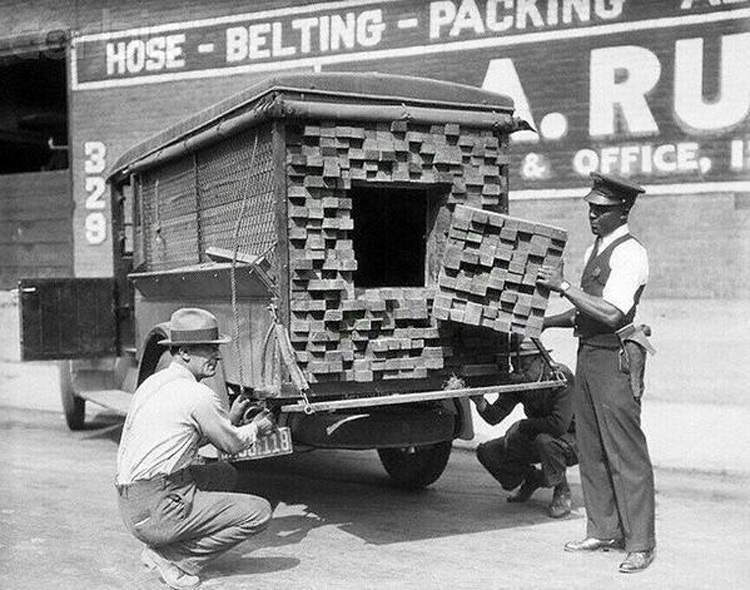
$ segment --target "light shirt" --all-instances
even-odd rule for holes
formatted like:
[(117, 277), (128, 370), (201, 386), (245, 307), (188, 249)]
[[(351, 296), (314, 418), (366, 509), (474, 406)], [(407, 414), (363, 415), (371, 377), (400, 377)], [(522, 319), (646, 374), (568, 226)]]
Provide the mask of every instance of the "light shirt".
[(117, 458), (117, 484), (126, 484), (164, 474), (174, 473), (196, 462), (199, 447), (207, 440), (226, 453), (235, 453), (252, 445), (257, 437), (257, 427), (253, 424), (236, 427), (231, 424), (226, 408), (217, 394), (209, 386), (199, 383), (188, 369), (174, 362), (169, 366), (149, 377), (136, 389), (124, 426)]
[[(602, 298), (625, 314), (629, 312), (635, 303), (635, 295), (639, 288), (647, 283), (649, 272), (648, 256), (645, 249), (638, 241), (631, 239), (620, 244), (611, 252), (610, 263), (611, 271), (602, 294)], [(628, 224), (623, 224), (606, 236), (601, 237), (601, 242), (598, 249), (598, 255), (602, 252), (617, 239), (629, 233)], [(584, 258), (584, 266), (586, 265), (593, 251), (593, 243), (586, 251)]]

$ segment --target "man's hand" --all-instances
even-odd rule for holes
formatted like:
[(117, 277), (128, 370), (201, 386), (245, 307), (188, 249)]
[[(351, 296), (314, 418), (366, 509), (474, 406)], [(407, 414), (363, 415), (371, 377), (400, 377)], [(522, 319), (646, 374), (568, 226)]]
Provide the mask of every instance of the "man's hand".
[(483, 395), (474, 395), (470, 397), (471, 401), (475, 404), (478, 410), (481, 411), (487, 407), (488, 403)]
[(528, 382), (528, 379), (523, 373), (514, 371), (507, 375), (507, 384), (515, 384), (524, 383)]
[(267, 410), (263, 410), (253, 418), (252, 423), (256, 425), (258, 436), (263, 437), (276, 430), (276, 424), (272, 416), (271, 412)]
[(521, 421), (517, 421), (509, 427), (504, 436), (505, 436), (506, 442), (510, 438), (516, 437), (522, 434), (521, 429)]
[(544, 265), (539, 269), (536, 281), (539, 285), (546, 287), (553, 291), (561, 292), (563, 283), (566, 282), (564, 276), (564, 263), (561, 261), (557, 266)]
[(245, 411), (250, 403), (250, 399), (243, 395), (239, 395), (233, 402), (229, 412), (229, 418), (231, 423), (235, 426), (239, 426), (242, 422)]

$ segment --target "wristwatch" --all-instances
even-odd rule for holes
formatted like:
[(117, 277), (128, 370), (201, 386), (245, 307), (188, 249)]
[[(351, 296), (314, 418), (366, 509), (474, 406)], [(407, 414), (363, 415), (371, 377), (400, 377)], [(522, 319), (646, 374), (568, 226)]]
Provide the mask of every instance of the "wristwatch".
[(570, 290), (571, 285), (567, 280), (563, 280), (560, 286), (560, 293), (563, 294), (568, 291), (569, 288)]

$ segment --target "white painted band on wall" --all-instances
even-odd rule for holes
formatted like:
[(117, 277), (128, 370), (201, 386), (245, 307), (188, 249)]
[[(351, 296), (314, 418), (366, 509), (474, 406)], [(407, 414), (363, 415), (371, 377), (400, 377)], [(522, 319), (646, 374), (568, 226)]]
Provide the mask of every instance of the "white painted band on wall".
[[(713, 23), (750, 18), (750, 9), (744, 8), (713, 13), (705, 13), (640, 21), (601, 25), (572, 29), (530, 33), (426, 45), (417, 45), (409, 47), (356, 52), (224, 67), (118, 79), (87, 82), (78, 82), (76, 46), (86, 42), (138, 35), (142, 36), (168, 30), (183, 30), (205, 25), (207, 21), (191, 21), (140, 29), (87, 35), (73, 38), (71, 53), (71, 90), (88, 90), (181, 80), (226, 76), (244, 73), (271, 71), (294, 68), (319, 67), (332, 64), (416, 56), (485, 48), (521, 45), (626, 33)], [(239, 16), (227, 17), (226, 22), (237, 22)], [(316, 11), (332, 5), (314, 5)], [(277, 16), (283, 16), (284, 9), (280, 9)], [(216, 22), (224, 19), (212, 19), (210, 25)], [(251, 15), (241, 15), (246, 21)]]
[[(646, 190), (645, 196), (654, 196), (658, 195), (665, 196), (728, 193), (750, 193), (750, 181), (687, 183), (656, 185), (643, 185)], [(590, 191), (590, 187), (580, 187), (582, 188), (556, 189), (525, 190), (509, 191), (509, 200), (535, 200), (581, 198)]]

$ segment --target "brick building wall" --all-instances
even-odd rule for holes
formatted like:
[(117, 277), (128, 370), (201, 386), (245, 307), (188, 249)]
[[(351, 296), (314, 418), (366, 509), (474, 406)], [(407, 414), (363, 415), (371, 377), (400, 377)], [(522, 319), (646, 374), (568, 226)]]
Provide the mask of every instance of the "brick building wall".
[[(743, 59), (721, 60), (718, 51), (730, 40), (744, 52), (747, 17), (725, 17), (738, 7), (697, 2), (690, 12), (671, 2), (630, 0), (622, 5), (632, 13), (617, 24), (624, 32), (566, 41), (561, 18), (535, 29), (534, 19), (528, 17), (523, 30), (517, 21), (511, 34), (548, 33), (560, 24), (560, 37), (537, 43), (491, 45), (487, 36), (479, 40), (487, 44), (395, 57), (386, 52), (375, 58), (363, 54), (365, 61), (332, 60), (318, 65), (324, 70), (373, 70), (445, 79), (478, 86), (487, 85), (489, 64), (499, 59), (515, 64), (528, 96), (540, 96), (566, 117), (577, 133), (586, 128), (589, 110), (576, 93), (589, 87), (588, 61), (593, 51), (635, 46), (649, 59), (660, 59), (660, 84), (647, 98), (661, 135), (650, 142), (700, 142), (707, 136), (721, 143), (704, 146), (714, 165), (707, 173), (720, 183), (738, 179), (744, 188), (748, 180), (747, 155), (740, 152), (733, 166), (741, 170), (733, 178), (716, 176), (718, 169), (726, 166), (728, 144), (733, 141), (748, 145), (747, 116), (730, 131), (688, 135), (675, 119), (676, 39), (692, 43), (699, 40), (704, 48), (706, 101), (721, 99), (730, 90), (717, 87), (723, 63)], [(748, 264), (748, 193), (745, 189), (681, 194), (650, 194), (634, 209), (632, 227), (650, 249), (653, 275), (645, 297), (679, 297), (750, 298), (750, 287), (744, 271)], [(70, 92), (71, 164), (74, 202), (75, 274), (85, 277), (111, 273), (110, 237), (98, 244), (87, 243), (84, 229), (86, 221), (86, 146), (105, 145), (107, 168), (128, 147), (192, 113), (246, 87), (274, 70), (220, 72), (204, 77), (74, 91)], [(226, 17), (248, 13), (281, 14), (288, 4), (270, 0), (248, 3), (235, 0), (136, 3), (86, 0), (47, 1), (28, 3), (0, 0), (0, 13), (10, 15), (0, 30), (1, 39), (28, 39), (60, 28), (75, 36)], [(575, 198), (535, 199), (512, 201), (510, 213), (564, 227), (571, 233), (566, 255), (570, 274), (577, 276), (582, 252), (589, 238), (584, 209)], [(591, 140), (568, 150), (570, 136), (564, 136), (555, 143), (547, 138), (532, 149), (549, 147), (551, 166), (568, 165), (572, 151), (583, 146), (598, 151), (610, 139)], [(685, 19), (684, 34), (680, 26), (653, 32), (627, 32), (627, 19), (650, 18), (654, 24), (665, 17)], [(393, 7), (414, 14), (431, 3), (395, 3), (352, 5), (340, 11)], [(511, 190), (532, 187), (519, 156), (510, 167)], [(427, 24), (421, 21), (419, 29), (403, 29), (402, 43), (433, 43), (426, 34)], [(593, 1), (588, 15), (578, 14), (569, 27), (614, 23), (597, 19)], [(700, 170), (677, 180), (698, 185), (706, 180)], [(290, 13), (322, 3), (296, 1)], [(656, 172), (652, 178), (634, 176), (645, 184), (666, 181)], [(455, 40), (471, 42), (473, 32), (463, 29)], [(628, 141), (626, 124), (620, 119), (615, 130)], [(536, 107), (536, 124), (541, 128), (543, 109)], [(548, 188), (558, 187), (554, 178), (542, 182)], [(449, 25), (444, 26), (440, 40), (448, 40)], [(571, 187), (570, 172), (559, 183)], [(718, 17), (701, 23), (702, 14)], [(310, 63), (299, 66), (309, 71)]]
[(69, 198), (69, 171), (52, 171), (48, 172), (0, 176), (0, 289), (14, 289), (19, 276), (52, 277), (71, 276), (73, 262), (71, 245), (70, 220), (72, 205)]
[[(745, 271), (750, 261), (750, 197), (746, 194), (714, 194), (716, 195), (646, 196), (640, 197), (630, 216), (629, 224), (633, 233), (642, 241), (649, 251), (651, 271), (648, 287), (644, 293), (645, 298), (697, 298), (746, 299), (750, 297), (750, 281)], [(587, 208), (581, 199), (523, 200), (511, 201), (510, 209), (514, 215), (555, 224), (568, 230), (569, 236), (565, 257), (566, 276), (576, 281), (581, 275), (583, 254), (593, 238), (588, 225)]]

